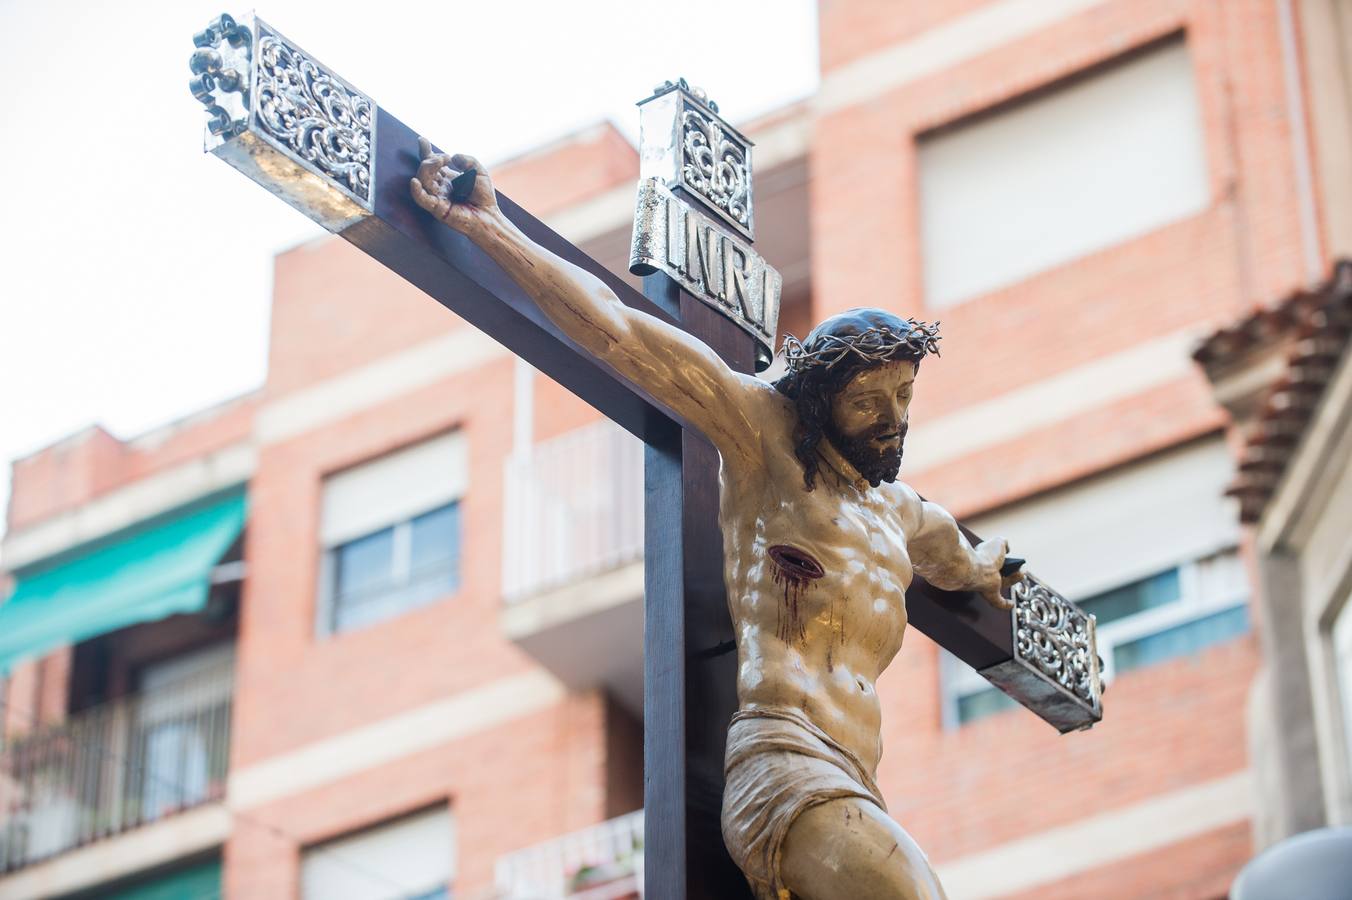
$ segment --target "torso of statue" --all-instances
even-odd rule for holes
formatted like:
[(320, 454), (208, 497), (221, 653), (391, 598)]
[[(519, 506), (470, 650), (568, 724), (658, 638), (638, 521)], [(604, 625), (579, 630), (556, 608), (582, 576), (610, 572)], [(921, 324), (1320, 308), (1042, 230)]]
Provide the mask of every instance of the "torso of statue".
[(834, 467), (830, 456), (824, 459), (812, 492), (806, 489), (801, 465), (794, 453), (794, 409), (785, 398), (767, 397), (760, 466), (740, 467), (725, 459), (720, 474), (720, 520), (724, 541), (725, 581), (739, 658), (737, 693), (741, 708), (788, 707), (797, 709), (837, 741), (855, 753), (872, 774), (881, 755), (881, 710), (874, 686), (878, 678), (900, 649), (907, 621), (904, 593), (914, 576), (906, 542), (909, 488), (899, 484), (869, 485), (841, 474), (848, 466)]

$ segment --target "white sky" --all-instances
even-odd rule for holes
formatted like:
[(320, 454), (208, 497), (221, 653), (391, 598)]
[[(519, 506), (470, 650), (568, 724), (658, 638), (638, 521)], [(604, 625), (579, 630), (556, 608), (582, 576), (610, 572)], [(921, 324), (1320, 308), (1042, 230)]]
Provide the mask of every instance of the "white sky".
[[(138, 2), (0, 0), (0, 96), (5, 100), (0, 149), (6, 201), (0, 217), (0, 464), (28, 453), (96, 421), (123, 439), (259, 385), (264, 379), (272, 257), (278, 250), (321, 233), (319, 228), (201, 149), (205, 112), (187, 91), (191, 36), (221, 11), (246, 12), (201, 0)], [(498, 160), (607, 117), (636, 139), (636, 102), (663, 80), (682, 76), (707, 89), (730, 120), (744, 120), (810, 93), (817, 84), (815, 0), (524, 0), (356, 3), (267, 0), (257, 14), (387, 109), (443, 146)], [(0, 478), (0, 505), (8, 498), (8, 465)]]

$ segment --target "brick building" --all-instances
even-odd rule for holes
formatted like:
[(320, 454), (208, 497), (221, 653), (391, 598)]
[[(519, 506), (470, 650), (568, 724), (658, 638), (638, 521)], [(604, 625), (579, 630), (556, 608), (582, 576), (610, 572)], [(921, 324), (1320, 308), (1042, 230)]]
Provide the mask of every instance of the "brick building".
[[(1329, 153), (1348, 113), (1325, 89), (1344, 57), (1327, 24), (1349, 14), (1338, 0), (1000, 0), (937, 4), (821, 0), (821, 90), (808, 100), (746, 125), (757, 146), (758, 250), (784, 273), (783, 332), (862, 303), (944, 322), (944, 355), (921, 372), (903, 477), (984, 533), (1008, 535), (1033, 569), (1096, 614), (1109, 683), (1105, 720), (1091, 732), (1060, 737), (915, 633), (878, 688), (886, 709), (880, 782), (893, 813), (928, 851), (953, 897), (1221, 897), (1243, 861), (1284, 831), (1264, 825), (1287, 794), (1254, 769), (1246, 707), (1262, 658), (1249, 613), (1259, 594), (1248, 540), (1225, 490), (1234, 477), (1225, 410), (1190, 357), (1202, 338), (1261, 304), (1323, 279), (1346, 225)], [(83, 896), (378, 897), (546, 896), (587, 880), (632, 886), (642, 845), (641, 450), (587, 407), (341, 241), (325, 238), (277, 257), (267, 382), (255, 393), (125, 442), (95, 426), (15, 463), (3, 557), (12, 592), (0, 609), (4, 742), (0, 756), (0, 897)], [(626, 263), (637, 156), (613, 127), (601, 125), (494, 168), (498, 186), (618, 272)], [(1285, 831), (1348, 815), (1332, 808)]]

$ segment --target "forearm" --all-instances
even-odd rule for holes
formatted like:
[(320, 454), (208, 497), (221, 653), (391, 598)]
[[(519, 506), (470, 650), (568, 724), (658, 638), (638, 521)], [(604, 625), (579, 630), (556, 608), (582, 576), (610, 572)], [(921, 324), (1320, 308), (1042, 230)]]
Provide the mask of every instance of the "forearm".
[(531, 240), (503, 215), (499, 212), (487, 217), (467, 234), (482, 249), (514, 280), (560, 330), (581, 346), (598, 356), (605, 357), (625, 346), (628, 327), (626, 309), (610, 289), (595, 275), (559, 257)]

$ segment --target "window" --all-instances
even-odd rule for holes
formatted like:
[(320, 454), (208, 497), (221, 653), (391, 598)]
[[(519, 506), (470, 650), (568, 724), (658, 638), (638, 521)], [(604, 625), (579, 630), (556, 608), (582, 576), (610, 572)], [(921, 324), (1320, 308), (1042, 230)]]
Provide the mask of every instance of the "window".
[(1210, 201), (1201, 122), (1188, 50), (1181, 38), (977, 120), (921, 138), (918, 145), (921, 233), (926, 303), (944, 308), (1203, 210)]
[(332, 548), (332, 631), (345, 631), (388, 618), (404, 610), (420, 606), (454, 590), (459, 582), (460, 510), (459, 502), (453, 502), (408, 520)]
[[(1095, 616), (1105, 681), (1123, 672), (1194, 652), (1249, 631), (1247, 579), (1234, 549), (1238, 540), (1238, 523), (1223, 492), (1233, 468), (1222, 441), (1208, 440), (1174, 450), (974, 521), (977, 534), (1008, 537), (1014, 554), (1029, 558), (1029, 568)], [(964, 723), (1016, 705), (958, 659), (943, 653), (942, 676), (945, 721), (951, 725)]]
[(457, 589), (461, 579), (462, 514), (460, 501), (467, 481), (464, 436), (454, 433), (424, 442), (335, 475), (325, 480), (321, 529), (324, 546), (319, 631), (342, 632), (379, 622), (433, 601)]
[(303, 900), (436, 900), (448, 899), (455, 872), (455, 848), (453, 822), (449, 809), (445, 806), (407, 816), (308, 848), (303, 852), (301, 870)]
[(147, 667), (140, 675), (140, 701), (136, 706), (137, 732), (134, 745), (140, 748), (141, 763), (133, 773), (140, 779), (141, 818), (149, 822), (171, 813), (222, 795), (227, 762), (225, 752), (233, 686), (235, 648), (233, 644), (220, 644)]

